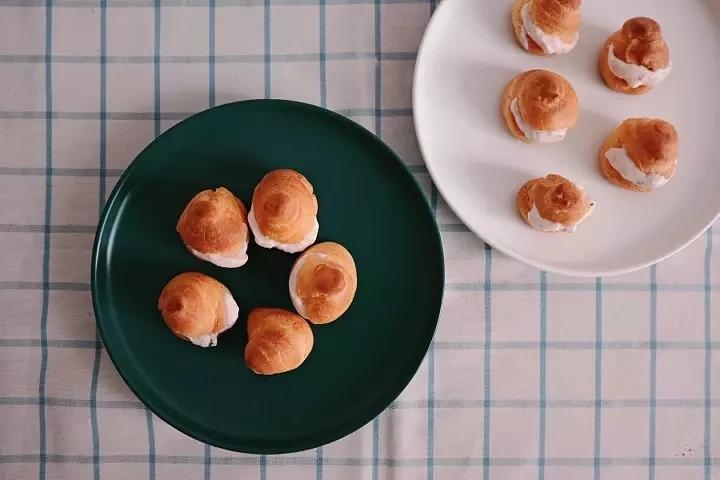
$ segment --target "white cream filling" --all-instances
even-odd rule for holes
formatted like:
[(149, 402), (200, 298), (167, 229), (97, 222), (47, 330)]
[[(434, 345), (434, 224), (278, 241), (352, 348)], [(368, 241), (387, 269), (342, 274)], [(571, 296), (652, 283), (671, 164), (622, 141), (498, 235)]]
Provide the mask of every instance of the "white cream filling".
[(192, 343), (201, 347), (217, 346), (217, 339), (218, 335), (232, 327), (238, 318), (239, 308), (230, 292), (228, 290), (223, 297), (223, 301), (225, 309), (225, 324), (219, 332), (210, 334), (202, 335), (194, 337), (185, 337)]
[(248, 214), (248, 222), (254, 236), (256, 243), (260, 246), (266, 248), (275, 248), (290, 253), (296, 253), (304, 250), (315, 242), (316, 240), (319, 229), (320, 228), (316, 217), (312, 228), (300, 242), (293, 244), (286, 244), (278, 242), (266, 236), (262, 233), (258, 224), (255, 218), (252, 206)]
[(216, 253), (202, 253), (186, 245), (193, 255), (202, 260), (207, 261), (222, 268), (237, 268), (243, 266), (248, 260), (247, 250), (249, 241), (247, 238), (244, 247), (236, 253), (231, 255), (227, 255)]
[(574, 39), (571, 43), (567, 43), (560, 37), (547, 33), (535, 24), (532, 17), (532, 6), (530, 1), (522, 7), (521, 12), (522, 23), (521, 28), (521, 41), (525, 50), (529, 49), (527, 37), (528, 36), (538, 44), (546, 54), (562, 54), (567, 53), (575, 47), (579, 38), (579, 33), (575, 35)]
[(187, 337), (188, 340), (194, 344), (201, 347), (208, 347), (217, 345), (217, 334), (208, 334), (204, 335), (195, 337)]
[(512, 100), (510, 108), (516, 123), (527, 139), (532, 142), (545, 143), (551, 143), (558, 142), (564, 139), (567, 133), (568, 129), (550, 130), (536, 130), (525, 121), (520, 111), (518, 99), (517, 97)]
[(289, 293), (294, 307), (300, 316), (307, 318), (305, 306), (303, 301), (297, 291), (297, 278), (302, 266), (306, 262), (307, 256), (298, 259), (292, 269), (289, 278)]
[(669, 181), (669, 178), (654, 173), (648, 174), (639, 169), (633, 160), (629, 157), (625, 148), (611, 148), (606, 151), (605, 155), (610, 165), (625, 179), (631, 183), (640, 187), (653, 189), (661, 187)]
[(535, 204), (532, 208), (528, 213), (528, 223), (535, 229), (542, 232), (555, 232), (572, 233), (576, 231), (578, 225), (588, 217), (592, 212), (596, 204), (594, 201), (590, 203), (590, 207), (584, 216), (576, 223), (572, 225), (564, 225), (560, 223), (553, 222), (542, 217)]
[(614, 54), (614, 45), (611, 44), (608, 48), (608, 66), (613, 75), (624, 80), (631, 88), (636, 88), (646, 85), (651, 87), (655, 87), (669, 75), (672, 65), (670, 62), (667, 67), (656, 71), (653, 71), (641, 65), (631, 64), (625, 62), (617, 58)]

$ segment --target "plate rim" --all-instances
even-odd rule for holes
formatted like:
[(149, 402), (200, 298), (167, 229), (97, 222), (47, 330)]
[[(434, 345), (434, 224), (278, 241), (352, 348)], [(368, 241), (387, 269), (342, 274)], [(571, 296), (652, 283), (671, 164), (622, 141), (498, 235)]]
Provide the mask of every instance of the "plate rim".
[(462, 0), (445, 0), (438, 5), (423, 34), (416, 58), (416, 64), (413, 75), (412, 93), (413, 123), (420, 151), (431, 179), (450, 209), (473, 234), (493, 248), (510, 257), (533, 267), (539, 270), (568, 276), (589, 278), (600, 277), (610, 277), (634, 272), (654, 265), (680, 252), (706, 232), (720, 217), (720, 204), (714, 217), (698, 231), (693, 233), (688, 240), (664, 254), (658, 255), (648, 260), (636, 263), (623, 268), (600, 270), (587, 270), (579, 268), (568, 268), (558, 267), (551, 264), (530, 259), (512, 249), (499, 247), (495, 239), (487, 237), (479, 228), (470, 225), (445, 193), (445, 188), (440, 186), (437, 174), (428, 158), (427, 150), (420, 132), (421, 128), (417, 113), (418, 109), (419, 95), (417, 86), (420, 79), (420, 65), (426, 63), (425, 57), (431, 31), (435, 26), (443, 12), (450, 9), (449, 5), (457, 3)]
[[(355, 432), (373, 420), (389, 407), (415, 377), (429, 350), (435, 335), (445, 297), (445, 262), (443, 245), (435, 214), (417, 179), (399, 155), (379, 137), (356, 122), (334, 111), (310, 103), (281, 99), (252, 99), (232, 102), (206, 109), (189, 116), (158, 135), (140, 151), (122, 173), (106, 201), (98, 221), (93, 244), (90, 268), (91, 272), (90, 285), (95, 323), (104, 348), (115, 369), (123, 381), (142, 404), (160, 419), (182, 433), (198, 441), (227, 450), (251, 454), (286, 454), (313, 449), (341, 439)], [(139, 394), (138, 388), (121, 369), (107, 342), (108, 335), (101, 320), (102, 309), (98, 295), (98, 271), (100, 267), (100, 241), (114, 224), (108, 218), (120, 192), (146, 152), (167, 133), (187, 122), (217, 110), (260, 103), (270, 105), (290, 105), (298, 108), (322, 113), (335, 120), (350, 126), (361, 135), (379, 144), (383, 150), (401, 166), (401, 170), (410, 178), (425, 207), (421, 209), (431, 217), (433, 227), (430, 231), (439, 254), (439, 297), (436, 307), (432, 313), (432, 326), (418, 344), (417, 355), (400, 374), (401, 381), (397, 382), (352, 421), (333, 429), (328, 433), (315, 434), (308, 440), (271, 448), (257, 448), (252, 445), (253, 441), (216, 441), (186, 427), (171, 419), (162, 406), (149, 402)], [(103, 244), (103, 253), (107, 246), (107, 239)]]

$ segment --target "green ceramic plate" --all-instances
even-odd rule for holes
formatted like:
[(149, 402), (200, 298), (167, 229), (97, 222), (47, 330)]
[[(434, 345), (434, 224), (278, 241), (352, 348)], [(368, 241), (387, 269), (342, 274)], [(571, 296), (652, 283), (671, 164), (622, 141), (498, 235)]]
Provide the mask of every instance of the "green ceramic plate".
[[(223, 448), (252, 453), (279, 453), (308, 449), (343, 437), (371, 420), (393, 401), (413, 377), (430, 343), (438, 318), (444, 283), (442, 246), (433, 216), (415, 180), (394, 153), (372, 134), (348, 119), (318, 107), (288, 101), (251, 101), (225, 105), (198, 114), (170, 129), (148, 146), (124, 173), (109, 199), (99, 226), (93, 254), (92, 287), (95, 312), (104, 343), (118, 371), (141, 400), (163, 420), (192, 437)], [(248, 264), (238, 269), (222, 269), (190, 256), (175, 231), (175, 222), (189, 199), (202, 189), (226, 186), (250, 207), (252, 191), (265, 172), (278, 168), (293, 168), (303, 173), (314, 184), (319, 204), (320, 241), (332, 240), (342, 243), (353, 253), (360, 281), (354, 303), (344, 316), (329, 325), (313, 326), (315, 346), (305, 363), (290, 373), (267, 377), (255, 375), (244, 366), (245, 322), (248, 311), (261, 305), (292, 309), (287, 282), (295, 256), (250, 245)], [(231, 290), (240, 307), (240, 317), (234, 328), (220, 336), (218, 347), (203, 349), (174, 337), (164, 324), (156, 309), (158, 294), (169, 279), (183, 271), (199, 271), (215, 277)]]

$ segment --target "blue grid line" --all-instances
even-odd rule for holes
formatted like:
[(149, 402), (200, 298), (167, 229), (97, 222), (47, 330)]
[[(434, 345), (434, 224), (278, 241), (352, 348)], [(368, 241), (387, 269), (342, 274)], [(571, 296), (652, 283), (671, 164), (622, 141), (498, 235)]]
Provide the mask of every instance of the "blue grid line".
[[(382, 127), (381, 123), (382, 115), (382, 97), (381, 93), (382, 79), (382, 61), (381, 57), (382, 47), (381, 17), (382, 13), (381, 0), (374, 0), (374, 20), (373, 24), (374, 32), (374, 50), (376, 58), (375, 71), (375, 76), (374, 121), (374, 130), (376, 136), (382, 139)], [(372, 480), (378, 480), (379, 474), (379, 420), (377, 416), (372, 422), (372, 449), (373, 461), (371, 473)]]
[[(440, 226), (442, 232), (472, 232), (465, 224), (458, 222), (449, 222)], [(717, 223), (710, 227), (706, 231), (712, 235), (716, 235), (720, 234), (720, 222), (715, 222)], [(427, 173), (427, 170), (424, 165), (408, 165), (408, 167), (412, 167), (417, 170), (410, 170), (417, 173)], [(389, 114), (385, 113), (384, 115), (386, 116)]]
[[(492, 407), (525, 409), (530, 408), (538, 408), (540, 403), (538, 399), (498, 399), (487, 401), (481, 397), (477, 399), (451, 399), (433, 400), (434, 408), (445, 409), (484, 409), (488, 406)], [(704, 398), (691, 399), (681, 398), (674, 399), (656, 399), (656, 408), (706, 409), (706, 402)], [(593, 409), (599, 403), (594, 399), (547, 399), (546, 404), (547, 408), (568, 409)], [(600, 401), (600, 407), (605, 408), (649, 408), (649, 399), (606, 399)], [(107, 409), (145, 410), (144, 406), (140, 401), (100, 400), (95, 403), (98, 408)], [(46, 406), (54, 406), (76, 408), (88, 408), (91, 404), (90, 400), (69, 398), (46, 397), (44, 402)], [(40, 397), (0, 397), (0, 405), (13, 405), (36, 406), (40, 405)], [(429, 406), (428, 400), (417, 400), (411, 401), (397, 400), (388, 407), (389, 410), (423, 409)], [(710, 407), (720, 407), (720, 399), (711, 399)]]
[(655, 265), (650, 270), (650, 379), (649, 377), (650, 391), (649, 420), (649, 443), (648, 466), (648, 480), (654, 480), (655, 476), (656, 444), (656, 391), (657, 369), (657, 286), (657, 270)]
[[(201, 64), (205, 63), (246, 64), (264, 63), (269, 58), (270, 63), (285, 63), (319, 61), (321, 56), (327, 61), (364, 60), (374, 60), (378, 57), (373, 52), (344, 51), (346, 52), (306, 53), (287, 53), (266, 55), (262, 54), (191, 55), (160, 55), (159, 59), (160, 63), (177, 64)], [(147, 64), (155, 62), (155, 55), (110, 55), (105, 57), (104, 62), (111, 64)], [(11, 64), (21, 64), (44, 63), (46, 56), (37, 54), (0, 54), (0, 63)], [(52, 63), (81, 64), (99, 63), (103, 61), (99, 55), (51, 55)], [(388, 61), (415, 61), (417, 52), (403, 51), (396, 52), (381, 52), (381, 59)]]
[[(434, 349), (439, 350), (530, 350), (538, 350), (541, 342), (533, 341), (504, 341), (490, 342), (486, 345), (484, 341), (435, 341)], [(94, 349), (102, 344), (97, 340), (80, 340), (46, 339), (47, 348), (72, 349)], [(705, 350), (707, 346), (704, 341), (657, 341), (655, 347), (656, 349), (677, 351), (690, 350)], [(544, 346), (548, 350), (595, 350), (597, 346), (595, 341), (547, 341)], [(608, 341), (603, 344), (603, 350), (648, 350), (652, 347), (649, 341)], [(26, 338), (18, 339), (6, 338), (0, 340), (0, 348), (7, 347), (37, 347), (42, 345), (41, 339)], [(720, 350), (720, 341), (710, 342), (710, 348), (714, 350)]]
[[(426, 474), (426, 479), (431, 480), (434, 478), (434, 441), (435, 414), (434, 410), (435, 394), (435, 338), (432, 338), (427, 354), (428, 362), (428, 371), (427, 392), (428, 396), (427, 413), (427, 438), (426, 453), (427, 457)], [(431, 180), (430, 205), (434, 219), (436, 217), (438, 200), (438, 192)]]
[(323, 450), (322, 446), (316, 449), (316, 474), (315, 476), (316, 480), (322, 480), (323, 476)]
[[(159, 136), (161, 132), (161, 85), (160, 78), (161, 72), (160, 68), (161, 36), (161, 18), (162, 11), (161, 4), (161, 0), (154, 0), (154, 83), (154, 116), (153, 120), (155, 137)], [(154, 427), (152, 413), (146, 407), (146, 417), (148, 444), (148, 470), (149, 480), (155, 480), (156, 472), (156, 457)]]
[[(215, 48), (216, 32), (215, 25), (216, 21), (215, 0), (209, 0), (208, 7), (208, 85), (208, 106), (211, 108), (215, 106), (216, 100), (216, 83), (215, 76), (216, 72), (215, 63)], [(204, 480), (211, 480), (211, 464), (212, 452), (210, 444), (204, 444), (204, 451), (205, 462), (204, 467)]]
[[(101, 175), (100, 169), (86, 168), (52, 168), (51, 176), (74, 177), (83, 178)], [(44, 176), (45, 169), (28, 167), (0, 167), (0, 176)], [(58, 224), (50, 225), (51, 233), (95, 233), (96, 225)], [(0, 232), (12, 233), (16, 232), (21, 233), (44, 232), (44, 225), (40, 224), (0, 224)], [(694, 284), (658, 284), (658, 290), (667, 289), (681, 291), (688, 289), (695, 291), (704, 291), (706, 287), (704, 283)], [(471, 232), (468, 228), (462, 224), (452, 223), (438, 223), (440, 232)], [(594, 291), (594, 285), (591, 281), (583, 283), (556, 283), (568, 291), (576, 288)], [(458, 290), (465, 288), (471, 289), (479, 284), (476, 282), (451, 282), (447, 284)], [(105, 169), (101, 174), (105, 177), (118, 177), (125, 171), (121, 169)], [(409, 170), (417, 176), (426, 174), (424, 170), (420, 165), (406, 165)], [(640, 287), (647, 291), (647, 284), (620, 283), (611, 285), (625, 285), (631, 287)], [(706, 234), (711, 236), (716, 233), (708, 229)], [(531, 284), (527, 283), (505, 283), (507, 284), (516, 285)], [(711, 285), (710, 289), (717, 289), (718, 285)]]
[(215, 61), (216, 63), (215, 54), (215, 46), (216, 34), (215, 25), (216, 19), (215, 0), (209, 0), (208, 8), (209, 24), (208, 32), (209, 30), (208, 47), (209, 52), (208, 73), (208, 81), (209, 85), (208, 92), (208, 103), (210, 107), (214, 107), (216, 102), (215, 95), (216, 97), (215, 86)]
[[(51, 223), (52, 201), (52, 178), (49, 174), (52, 168), (52, 119), (50, 114), (45, 123), (46, 146), (45, 157), (45, 191), (44, 220), (45, 230), (43, 242), (43, 262), (42, 266), (43, 284), (42, 304), (40, 324), (41, 354), (41, 360), (39, 376), (39, 413), (39, 466), (38, 475), (40, 480), (45, 480), (47, 473), (47, 443), (45, 397), (46, 389), (46, 377), (48, 361), (47, 341), (50, 275), (49, 271), (50, 255), (50, 236), (48, 227)], [(52, 0), (47, 0), (45, 6), (45, 99), (47, 111), (52, 111), (53, 107), (52, 92), (52, 65), (50, 58), (52, 51)]]
[(264, 0), (264, 16), (263, 14), (264, 22), (264, 28), (263, 32), (264, 44), (264, 94), (265, 98), (271, 98), (271, 83), (270, 79), (271, 75), (271, 57), (270, 59), (271, 51), (271, 27), (270, 23), (271, 19), (271, 11), (270, 0)]
[[(93, 168), (50, 168), (50, 176), (77, 177), (91, 177), (100, 175), (100, 170)], [(41, 167), (0, 167), (0, 175), (5, 176), (44, 176), (46, 169)], [(122, 174), (124, 170), (118, 169), (105, 169), (104, 173), (105, 177), (118, 177)], [(71, 228), (73, 225), (69, 225)]]
[(155, 137), (159, 136), (161, 132), (161, 94), (160, 90), (161, 86), (160, 77), (161, 74), (160, 69), (161, 35), (161, 0), (154, 0), (154, 53), (153, 57), (154, 79), (154, 109), (153, 113), (154, 129), (154, 133)]
[[(428, 353), (428, 396), (427, 419), (427, 469), (426, 476), (427, 480), (432, 480), (434, 475), (435, 417), (434, 407), (435, 397), (435, 338), (432, 338)], [(431, 191), (430, 194), (430, 202), (434, 220), (437, 220), (437, 215), (438, 193), (435, 183), (431, 179), (430, 184)], [(429, 4), (431, 17), (435, 9), (434, 1), (430, 0)], [(381, 54), (377, 58), (382, 59)]]
[[(474, 341), (436, 341), (433, 346), (437, 350), (535, 350), (540, 349), (540, 342), (534, 341), (498, 341), (494, 342)], [(45, 342), (48, 348), (73, 349), (93, 349), (103, 344), (98, 340), (82, 340), (46, 339)], [(595, 341), (547, 341), (544, 346), (548, 350), (595, 350), (597, 346)], [(704, 341), (657, 341), (654, 347), (659, 350), (704, 350), (708, 347)], [(608, 341), (603, 344), (603, 350), (648, 350), (652, 347), (649, 341)], [(0, 348), (7, 347), (38, 347), (42, 345), (42, 340), (35, 338), (0, 338)], [(709, 347), (714, 350), (720, 350), (720, 341), (710, 342)]]
[(204, 449), (204, 480), (211, 480), (211, 468), (212, 462), (211, 447), (209, 444), (205, 444)]
[[(100, 437), (98, 424), (97, 407), (96, 403), (101, 359), (101, 349), (102, 345), (99, 331), (96, 325), (96, 338), (94, 347), (93, 368), (92, 366), (90, 397), (91, 401), (90, 412), (92, 436), (93, 452), (94, 458), (99, 458), (100, 444)], [(93, 475), (96, 480), (100, 478), (100, 473), (99, 462), (95, 461), (93, 467)], [(101, 204), (104, 203), (104, 194), (100, 199)]]
[(149, 454), (148, 456), (149, 480), (155, 480), (156, 470), (156, 459), (157, 457), (155, 447), (154, 425), (151, 411), (146, 407), (145, 409), (146, 417), (148, 440), (148, 450)]
[[(525, 291), (538, 291), (541, 287), (540, 283), (530, 282), (497, 282), (493, 284), (493, 290), (497, 292), (502, 291), (510, 292)], [(602, 286), (605, 292), (649, 292), (650, 288), (647, 283), (606, 283)], [(595, 285), (591, 282), (572, 283), (552, 282), (554, 283), (545, 287), (549, 291), (570, 291), (595, 292)], [(703, 292), (706, 287), (702, 284), (655, 284), (656, 291), (691, 292)], [(445, 285), (446, 291), (483, 291), (485, 287), (484, 282), (447, 282)], [(713, 291), (720, 291), (720, 284), (711, 284), (709, 288)]]
[[(100, 5), (100, 55), (101, 59), (100, 66), (100, 120), (99, 125), (100, 129), (99, 176), (98, 214), (100, 215), (104, 207), (106, 195), (106, 177), (105, 172), (107, 164), (107, 122), (105, 116), (107, 104), (107, 66), (105, 60), (107, 52), (107, 0), (101, 0)], [(90, 399), (90, 415), (93, 452), (93, 480), (100, 480), (100, 465), (99, 461), (100, 451), (100, 438), (97, 407), (97, 395), (101, 357), (101, 342), (99, 328), (95, 324), (95, 335), (96, 341), (91, 376)]]
[[(82, 340), (58, 340), (46, 339), (45, 341), (48, 347), (53, 348), (65, 348), (88, 349), (93, 349), (98, 345), (98, 341)], [(0, 340), (0, 347), (38, 347), (43, 345), (43, 339), (9, 339), (5, 338)]]
[[(315, 457), (283, 456), (271, 456), (266, 459), (265, 465), (294, 466), (311, 466), (315, 464)], [(593, 466), (594, 457), (547, 457), (544, 463), (549, 466)], [(537, 466), (542, 459), (529, 457), (493, 457), (490, 463), (494, 466)], [(602, 457), (599, 462), (604, 466), (646, 466), (648, 461), (648, 457)], [(204, 458), (200, 456), (184, 456), (158, 455), (156, 459), (158, 464), (181, 465), (202, 465)], [(483, 458), (473, 457), (442, 457), (436, 459), (436, 465), (441, 466), (455, 467), (462, 466), (480, 466)], [(103, 455), (100, 463), (129, 464), (146, 464), (150, 459), (145, 455)], [(364, 467), (372, 464), (374, 460), (370, 458), (344, 457), (333, 457), (326, 460), (325, 464), (350, 467)], [(380, 458), (379, 463), (390, 468), (420, 467), (425, 464), (426, 459), (422, 457), (404, 459)], [(703, 466), (704, 458), (683, 457), (685, 458), (669, 457), (656, 459), (657, 466)], [(46, 456), (49, 463), (72, 464), (88, 464), (92, 462), (92, 455), (66, 455), (52, 454)], [(259, 461), (258, 456), (241, 457), (234, 456), (230, 457), (214, 457), (213, 465), (258, 465)], [(40, 455), (34, 454), (0, 455), (0, 464), (37, 463)], [(720, 457), (714, 457), (709, 460), (714, 465), (720, 465)]]
[(99, 97), (100, 117), (99, 121), (100, 132), (99, 179), (99, 213), (101, 213), (105, 203), (106, 190), (107, 150), (107, 120), (106, 116), (107, 110), (107, 0), (100, 0), (100, 88)]
[[(61, 169), (53, 168), (51, 174), (53, 176), (76, 177), (92, 177), (101, 175), (100, 169), (85, 168), (71, 169)], [(96, 225), (60, 224), (50, 225), (51, 233), (95, 233)], [(0, 224), (0, 232), (7, 233), (23, 233), (44, 232), (44, 225), (38, 224)], [(44, 169), (40, 168), (6, 167), (0, 167), (0, 175), (15, 176), (44, 176)], [(665, 288), (678, 291), (689, 288), (695, 291), (704, 291), (706, 287), (704, 283), (699, 284), (672, 284), (666, 285), (658, 284), (659, 291)], [(451, 223), (438, 223), (440, 232), (471, 232), (464, 225)], [(566, 283), (557, 283), (567, 289), (576, 288), (594, 290), (592, 282), (570, 284)], [(118, 169), (105, 169), (102, 173), (103, 178), (120, 176), (124, 170)], [(477, 282), (452, 282), (448, 284), (459, 290), (472, 287)], [(425, 174), (417, 165), (407, 165), (408, 169), (416, 175)], [(614, 285), (642, 286), (646, 291), (646, 284), (625, 284), (609, 284)], [(713, 232), (707, 229), (706, 234), (712, 236)], [(711, 290), (719, 286), (710, 285)], [(515, 286), (521, 283), (514, 283)]]
[[(543, 286), (535, 283), (495, 282), (492, 287), (494, 292), (535, 292), (544, 287), (547, 291), (560, 292), (571, 291), (594, 292), (595, 288), (593, 283), (565, 284), (560, 283)], [(24, 281), (0, 281), (0, 290), (43, 290), (43, 282)], [(654, 289), (658, 292), (705, 292), (705, 287), (701, 284), (676, 285), (670, 284), (657, 284)], [(606, 283), (603, 288), (605, 292), (648, 292), (648, 286), (631, 283)], [(59, 291), (89, 291), (90, 285), (86, 282), (48, 282), (47, 289)], [(468, 285), (450, 282), (445, 284), (446, 291), (484, 291), (485, 287), (484, 281), (473, 284), (471, 289)], [(708, 288), (713, 292), (720, 292), (720, 284), (711, 284)], [(61, 232), (55, 233), (78, 233), (76, 232)]]
[(380, 0), (375, 0), (374, 11), (374, 47), (376, 60), (375, 69), (375, 96), (374, 126), (375, 134), (382, 139), (382, 48), (382, 6)]
[[(89, 400), (49, 397), (45, 397), (44, 402), (46, 406), (52, 406), (86, 408), (91, 406), (91, 401)], [(145, 408), (140, 401), (99, 401), (95, 404), (102, 408), (130, 409), (141, 410)], [(0, 405), (14, 405), (37, 406), (41, 403), (38, 397), (0, 397)]]
[(319, 44), (319, 51), (318, 58), (319, 62), (320, 94), (320, 103), (323, 108), (327, 108), (327, 96), (326, 73), (326, 22), (327, 18), (326, 11), (326, 0), (319, 0), (319, 35), (320, 39)]
[(598, 460), (601, 455), (602, 400), (602, 333), (603, 329), (602, 316), (602, 291), (603, 287), (602, 280), (599, 276), (596, 280), (595, 328), (595, 343), (594, 388), (595, 397), (594, 418), (594, 441), (593, 448), (595, 461), (593, 467), (593, 480), (600, 480), (600, 464)]
[(372, 480), (378, 480), (379, 476), (379, 466), (380, 462), (379, 455), (379, 422), (378, 417), (373, 419), (372, 426), (372, 447), (371, 476)]
[[(447, 399), (439, 400), (435, 399), (434, 403), (435, 407), (453, 409), (457, 408), (468, 409), (483, 409), (487, 406), (502, 408), (538, 408), (541, 403), (539, 399), (493, 399), (488, 402), (484, 399)], [(573, 409), (594, 409), (598, 402), (594, 399), (545, 399), (546, 408)], [(663, 408), (686, 408), (701, 409), (705, 407), (705, 402), (703, 398), (691, 399), (677, 398), (679, 399), (656, 399), (656, 407)], [(599, 401), (602, 408), (648, 408), (650, 402), (646, 399), (607, 399)], [(424, 408), (429, 404), (426, 400), (405, 401), (399, 400), (389, 406), (391, 410), (403, 409)], [(715, 407), (720, 406), (720, 399), (711, 400), (711, 406)]]
[[(90, 289), (89, 283), (73, 282), (55, 282), (42, 280), (42, 282), (31, 282), (21, 281), (17, 282), (11, 281), (0, 281), (0, 290), (4, 290), (8, 289), (13, 290), (46, 290), (85, 291), (89, 291)], [(48, 234), (49, 229), (45, 229), (45, 233)]]
[[(163, 0), (163, 7), (197, 7), (202, 8), (207, 7), (208, 0)], [(78, 8), (97, 7), (97, 0), (54, 0), (54, 5), (61, 7)], [(149, 8), (153, 7), (153, 0), (113, 0), (111, 7), (116, 8), (138, 7)], [(216, 7), (261, 6), (264, 0), (219, 0)], [(43, 0), (0, 0), (0, 7), (6, 6), (23, 7), (44, 6)], [(377, 0), (329, 0), (328, 3), (334, 5), (371, 5)], [(274, 0), (275, 5), (306, 5), (313, 6), (317, 5), (317, 0)], [(425, 4), (427, 0), (378, 0), (383, 4)]]
[[(264, 52), (264, 94), (265, 98), (271, 98), (271, 43), (271, 16), (271, 4), (270, 0), (264, 0), (263, 5), (264, 10), (263, 14), (264, 22), (263, 34)], [(267, 476), (267, 465), (268, 457), (265, 455), (259, 455), (259, 476), (260, 480), (266, 480)]]
[[(97, 0), (54, 0), (53, 4), (59, 7), (72, 8), (80, 8), (97, 7)], [(163, 0), (163, 7), (195, 7), (202, 8), (207, 7), (208, 0)], [(153, 0), (112, 0), (111, 8), (119, 8), (138, 7), (149, 8), (153, 7)], [(262, 6), (264, 0), (220, 0), (216, 2), (218, 8), (245, 6)], [(35, 7), (44, 5), (44, 0), (0, 0), (0, 7), (6, 6), (21, 7)], [(371, 5), (376, 0), (329, 0), (328, 3), (334, 5)], [(317, 5), (317, 0), (274, 0), (275, 5), (306, 5), (313, 6)], [(383, 4), (405, 4), (409, 5), (426, 3), (427, 0), (378, 0)]]
[[(326, 72), (326, 22), (327, 18), (326, 11), (326, 0), (319, 0), (319, 6), (318, 10), (319, 20), (319, 63), (320, 97), (320, 104), (323, 108), (327, 108), (327, 95)], [(323, 476), (323, 451), (322, 446), (316, 449), (316, 480), (322, 480)]]
[[(494, 292), (518, 292), (539, 291), (543, 288), (547, 291), (559, 292), (572, 291), (594, 292), (595, 288), (593, 283), (581, 284), (557, 284), (545, 285), (532, 283), (496, 282), (492, 287)], [(0, 281), (0, 290), (41, 290), (45, 287), (43, 282), (23, 281)], [(666, 291), (671, 292), (705, 292), (705, 287), (700, 284), (677, 285), (667, 284), (655, 284), (656, 292)], [(86, 282), (48, 282), (47, 289), (59, 291), (89, 291), (90, 285)], [(614, 284), (608, 283), (602, 288), (607, 292), (648, 292), (648, 286), (630, 283), (626, 284), (620, 283)], [(445, 284), (446, 291), (484, 291), (485, 287), (484, 282), (473, 283), (471, 288), (467, 288), (467, 285), (450, 282)], [(708, 287), (713, 292), (720, 292), (720, 284), (713, 284)]]
[(491, 398), (491, 356), (492, 322), (492, 248), (486, 243), (484, 247), (485, 253), (485, 273), (484, 320), (485, 324), (484, 333), (483, 358), (483, 436), (483, 480), (489, 480), (490, 468), (490, 438), (491, 418), (490, 414)]
[[(75, 120), (95, 120), (99, 119), (99, 112), (75, 111), (57, 111), (53, 112), (37, 111), (0, 111), (0, 119), (45, 119), (49, 116), (54, 119)], [(159, 115), (160, 119), (167, 120), (183, 120), (198, 112), (122, 112), (108, 111), (107, 116), (108, 120), (154, 120)], [(351, 108), (334, 110), (335, 112), (345, 116), (373, 116), (378, 112), (378, 108)], [(384, 117), (412, 117), (412, 108), (393, 108), (379, 109), (380, 114)]]
[(430, 345), (427, 353), (428, 365), (428, 379), (427, 392), (428, 396), (427, 407), (427, 424), (426, 463), (426, 479), (431, 480), (434, 478), (434, 444), (435, 414), (434, 410), (435, 406), (435, 356), (434, 339)]
[(711, 384), (712, 370), (711, 323), (712, 312), (711, 307), (711, 301), (712, 297), (710, 288), (711, 274), (711, 261), (713, 249), (713, 241), (710, 228), (706, 234), (706, 249), (704, 259), (704, 279), (705, 283), (704, 306), (704, 327), (705, 347), (704, 370), (704, 394), (705, 398), (704, 427), (704, 479), (709, 480), (712, 478), (711, 447), (711, 411), (712, 395)]
[(540, 357), (539, 362), (540, 366), (539, 379), (539, 447), (538, 480), (544, 480), (545, 475), (546, 419), (547, 369), (547, 273), (543, 271), (540, 274), (540, 344), (539, 353)]
[[(123, 173), (124, 169), (106, 169), (102, 170), (93, 168), (52, 168), (51, 176), (74, 177), (82, 178), (102, 175), (106, 178), (111, 177), (118, 177)], [(0, 176), (45, 176), (45, 169), (38, 167), (0, 167)], [(50, 225), (51, 231), (66, 230), (58, 233), (95, 233), (96, 225), (58, 224)], [(43, 231), (44, 225), (24, 224), (0, 224), (0, 232), (14, 232)], [(457, 223), (438, 223), (440, 232), (464, 232), (471, 233), (465, 225)], [(705, 288), (704, 282), (695, 284), (658, 284), (659, 289), (670, 288), (680, 291), (689, 286), (704, 292)], [(417, 176), (427, 174), (423, 165), (406, 165), (408, 170)], [(467, 285), (471, 288), (478, 282), (449, 282), (460, 289)], [(594, 284), (588, 282), (575, 284), (563, 283), (558, 285), (569, 285), (565, 288), (571, 289), (570, 285), (581, 285), (589, 288), (594, 291)], [(706, 234), (711, 236), (720, 233), (720, 230), (714, 231), (707, 229)], [(622, 283), (622, 285), (643, 285), (647, 291), (647, 284), (638, 284)], [(711, 289), (719, 286), (711, 285)], [(79, 230), (74, 232), (69, 230)]]

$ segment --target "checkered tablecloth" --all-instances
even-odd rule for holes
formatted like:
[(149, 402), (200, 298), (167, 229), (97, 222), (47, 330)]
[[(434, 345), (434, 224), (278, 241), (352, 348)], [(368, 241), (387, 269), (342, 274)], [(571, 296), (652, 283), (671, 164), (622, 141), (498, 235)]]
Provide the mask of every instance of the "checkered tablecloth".
[[(57, 0), (0, 0), (0, 479), (480, 479), (640, 479), (720, 479), (720, 228), (712, 229), (678, 255), (653, 268), (610, 279), (575, 279), (538, 272), (488, 248), (459, 222), (435, 192), (418, 151), (412, 125), (411, 87), (416, 48), (435, 5), (422, 0)], [(340, 112), (379, 135), (398, 152), (424, 187), (436, 213), (445, 249), (447, 276), (445, 301), (433, 346), (410, 386), (383, 414), (354, 434), (316, 450), (281, 456), (251, 456), (209, 447), (184, 436), (148, 412), (117, 375), (96, 334), (89, 289), (90, 251), (100, 209), (121, 172), (148, 141), (190, 114), (224, 102), (260, 97), (287, 98), (318, 104)]]

